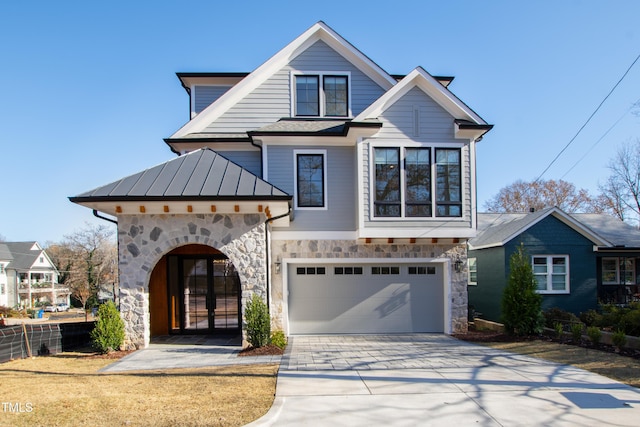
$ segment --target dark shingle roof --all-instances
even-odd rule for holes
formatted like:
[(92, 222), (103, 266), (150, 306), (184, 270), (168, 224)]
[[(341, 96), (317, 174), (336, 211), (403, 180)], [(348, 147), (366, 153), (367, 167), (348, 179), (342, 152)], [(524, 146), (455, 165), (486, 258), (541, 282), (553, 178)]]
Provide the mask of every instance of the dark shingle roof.
[(283, 118), (274, 123), (262, 127), (256, 130), (247, 132), (250, 136), (259, 135), (302, 135), (325, 136), (346, 136), (349, 132), (349, 128), (380, 128), (383, 124), (376, 120), (371, 120), (354, 122), (350, 120), (330, 119), (313, 119)]
[(18, 269), (30, 269), (42, 252), (41, 250), (31, 250), (36, 243), (37, 242), (32, 241), (28, 242), (6, 242), (4, 243), (9, 251), (13, 259), (8, 265), (9, 268)]
[(132, 201), (193, 200), (203, 199), (210, 200), (291, 200), (291, 196), (217, 153), (209, 148), (203, 148), (130, 176), (70, 198), (71, 201), (77, 203), (106, 200)]
[(7, 261), (14, 259), (9, 249), (6, 244), (2, 243), (0, 243), (0, 260)]
[(586, 214), (578, 213), (566, 214), (557, 208), (549, 208), (530, 213), (478, 213), (478, 235), (469, 241), (470, 247), (477, 248), (501, 245), (506, 243), (514, 237), (523, 232), (547, 216), (553, 214), (568, 221), (583, 234), (590, 234), (589, 238), (601, 241), (595, 243), (601, 246), (613, 246), (640, 247), (640, 231), (609, 215), (603, 214)]

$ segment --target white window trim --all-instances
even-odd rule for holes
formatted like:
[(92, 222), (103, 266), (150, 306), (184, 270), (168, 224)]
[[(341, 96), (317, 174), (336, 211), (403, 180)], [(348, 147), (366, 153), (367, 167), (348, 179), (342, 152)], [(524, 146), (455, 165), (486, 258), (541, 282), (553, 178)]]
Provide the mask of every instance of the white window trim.
[[(547, 262), (547, 271), (546, 275), (547, 281), (547, 288), (544, 290), (536, 290), (537, 293), (542, 294), (570, 294), (570, 259), (569, 255), (560, 254), (546, 255), (541, 254), (531, 255), (531, 265), (533, 270), (534, 262), (534, 258), (546, 258)], [(552, 269), (553, 265), (552, 258), (564, 258), (566, 263), (565, 282), (566, 285), (564, 290), (552, 290), (552, 276), (553, 274)]]
[[(477, 280), (477, 272), (478, 274), (477, 265), (477, 258), (475, 257), (470, 257), (472, 258), (468, 258), (467, 263), (468, 285), (472, 286), (476, 286), (478, 285)], [(472, 281), (471, 278), (471, 271), (472, 273), (471, 267), (472, 261), (475, 266), (476, 280), (477, 281)]]
[[(464, 144), (450, 144), (446, 145), (440, 144), (424, 144), (413, 142), (378, 142), (369, 144), (369, 203), (370, 221), (390, 222), (402, 220), (403, 221), (460, 221), (465, 219), (465, 204), (466, 184), (465, 179)], [(430, 149), (431, 185), (431, 195), (432, 209), (431, 216), (417, 217), (407, 217), (405, 214), (405, 184), (404, 161), (407, 148), (426, 148)], [(401, 197), (400, 202), (401, 212), (400, 216), (394, 217), (380, 217), (375, 215), (375, 160), (374, 153), (376, 148), (400, 148), (400, 168), (402, 172), (400, 178)], [(437, 203), (435, 199), (436, 195), (436, 181), (435, 176), (436, 172), (435, 157), (435, 151), (438, 149), (456, 149), (460, 150), (461, 195), (461, 217), (436, 216), (436, 211)]]
[[(309, 118), (335, 118), (336, 120), (353, 118), (351, 106), (352, 99), (351, 92), (352, 94), (351, 86), (352, 88), (351, 72), (347, 71), (292, 71), (290, 73), (290, 91), (291, 95), (290, 114), (291, 117)], [(319, 116), (296, 116), (296, 94), (295, 77), (297, 76), (318, 76), (319, 80)], [(347, 76), (347, 116), (325, 116), (325, 99), (323, 87), (323, 76)]]
[[(294, 207), (296, 210), (315, 211), (324, 211), (328, 210), (328, 194), (327, 177), (328, 173), (327, 166), (327, 150), (309, 149), (299, 149), (297, 150), (293, 150), (293, 164), (294, 186)], [(298, 189), (297, 174), (298, 176), (297, 159), (299, 154), (323, 155), (323, 196), (324, 198), (322, 207), (307, 207), (298, 205)]]
[[(616, 281), (612, 282), (602, 280), (602, 284), (607, 286), (614, 285), (636, 285), (636, 283), (626, 283), (621, 276), (622, 272), (620, 266), (623, 257), (603, 257), (601, 261), (607, 260), (611, 260), (615, 261), (616, 268), (615, 273), (616, 271)], [(637, 266), (635, 262), (634, 263), (632, 273), (632, 277), (636, 278), (636, 270)], [(604, 268), (602, 272), (604, 272)]]

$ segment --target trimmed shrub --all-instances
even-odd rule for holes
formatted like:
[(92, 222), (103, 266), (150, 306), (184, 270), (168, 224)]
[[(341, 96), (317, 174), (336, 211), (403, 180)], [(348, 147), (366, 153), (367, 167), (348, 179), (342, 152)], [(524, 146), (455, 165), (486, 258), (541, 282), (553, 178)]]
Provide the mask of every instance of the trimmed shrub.
[(628, 335), (636, 336), (640, 336), (640, 308), (632, 308), (623, 315), (617, 327), (622, 330)]
[(555, 322), (554, 325), (553, 330), (554, 328), (555, 335), (557, 339), (562, 339), (563, 335), (564, 335), (563, 324), (560, 322)]
[(622, 330), (617, 330), (612, 336), (612, 341), (615, 347), (619, 349), (621, 349), (625, 346), (627, 342), (627, 338), (625, 332)]
[(572, 341), (577, 344), (581, 343), (583, 329), (583, 325), (580, 323), (575, 323), (571, 325), (571, 329)]
[(272, 333), (270, 343), (282, 349), (286, 347), (287, 343), (287, 339), (283, 331), (279, 330)]
[(125, 336), (124, 323), (114, 303), (110, 301), (98, 307), (97, 315), (98, 319), (93, 330), (90, 334), (92, 345), (96, 350), (102, 353), (107, 353), (111, 351), (119, 350), (123, 343)]
[(536, 292), (536, 281), (529, 258), (522, 244), (510, 259), (510, 271), (508, 283), (504, 290), (502, 300), (502, 313), (505, 330), (508, 334), (522, 336), (542, 333), (544, 325), (544, 318), (541, 307), (543, 297)]
[(574, 323), (579, 321), (579, 318), (574, 314), (556, 307), (551, 308), (546, 310), (543, 313), (545, 320), (545, 326), (549, 328), (555, 328), (555, 323), (558, 322), (565, 324)]
[(245, 312), (245, 317), (247, 325), (247, 341), (255, 348), (263, 347), (269, 343), (270, 335), (270, 318), (268, 309), (262, 298), (255, 294), (252, 297), (248, 303)]
[(595, 310), (591, 309), (587, 311), (579, 314), (580, 321), (582, 321), (585, 325), (590, 326), (594, 326), (598, 325), (601, 321), (602, 316)]
[(602, 334), (599, 328), (594, 326), (592, 326), (587, 328), (587, 335), (594, 346), (598, 346), (600, 342)]

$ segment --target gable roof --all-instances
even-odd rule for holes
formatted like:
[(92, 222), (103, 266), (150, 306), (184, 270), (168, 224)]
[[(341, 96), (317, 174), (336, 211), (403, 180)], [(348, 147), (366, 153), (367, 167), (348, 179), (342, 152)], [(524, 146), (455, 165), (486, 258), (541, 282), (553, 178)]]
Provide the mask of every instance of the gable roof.
[[(601, 246), (613, 246), (615, 244), (599, 233), (573, 216), (568, 214), (558, 208), (554, 207), (541, 210), (531, 213), (478, 213), (478, 232), (477, 236), (469, 241), (469, 247), (472, 249), (481, 249), (502, 246), (549, 216), (553, 216), (590, 240), (596, 245)], [(597, 223), (599, 221), (592, 221), (592, 225)]]
[(13, 257), (9, 249), (6, 244), (2, 243), (0, 243), (0, 261), (9, 261), (13, 259)]
[(384, 111), (396, 102), (412, 88), (418, 87), (455, 118), (456, 136), (465, 138), (470, 137), (479, 139), (494, 126), (490, 125), (435, 78), (421, 67), (417, 67), (356, 117), (353, 121), (362, 121), (379, 117)]
[(4, 244), (10, 253), (12, 260), (6, 267), (17, 270), (27, 270), (32, 268), (39, 256), (43, 255), (48, 259), (44, 250), (34, 241), (27, 241), (25, 242), (5, 242)]
[(611, 243), (613, 247), (640, 248), (640, 230), (612, 216), (603, 214), (578, 213), (570, 215), (596, 232)]
[(241, 99), (247, 95), (293, 59), (320, 39), (347, 59), (355, 66), (387, 91), (396, 84), (396, 80), (374, 62), (343, 38), (323, 22), (319, 21), (252, 72), (174, 133), (169, 139), (181, 138), (188, 134), (200, 132), (233, 106)]
[(263, 180), (252, 173), (222, 156), (209, 148), (202, 148), (156, 166), (70, 198), (72, 202), (80, 204), (90, 202), (113, 201), (141, 201), (202, 200), (213, 201), (258, 200), (291, 200), (292, 196)]

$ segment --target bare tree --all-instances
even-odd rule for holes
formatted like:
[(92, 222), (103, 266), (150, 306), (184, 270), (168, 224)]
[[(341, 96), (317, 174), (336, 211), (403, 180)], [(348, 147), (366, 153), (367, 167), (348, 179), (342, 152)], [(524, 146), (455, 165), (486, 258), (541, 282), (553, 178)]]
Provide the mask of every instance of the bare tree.
[(527, 212), (531, 210), (539, 210), (551, 207), (557, 207), (566, 212), (603, 212), (602, 208), (596, 199), (589, 195), (588, 191), (583, 189), (576, 190), (576, 186), (566, 181), (542, 180), (530, 182), (519, 180), (503, 188), (492, 198), (485, 202), (484, 209), (490, 212)]
[(86, 311), (88, 309), (87, 305), (92, 299), (96, 298), (101, 284), (108, 283), (115, 283), (117, 279), (117, 248), (113, 238), (114, 230), (105, 225), (94, 225), (86, 224), (84, 228), (66, 236), (64, 242), (57, 245), (51, 245), (47, 250), (54, 262), (61, 272), (62, 278), (61, 282), (69, 287), (73, 296), (81, 302)]
[(613, 159), (610, 160), (609, 167), (611, 174), (605, 183), (599, 186), (602, 198), (608, 208), (623, 221), (635, 223), (637, 225), (640, 221), (640, 139), (636, 139), (620, 146)]

